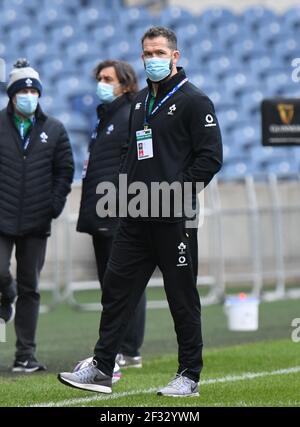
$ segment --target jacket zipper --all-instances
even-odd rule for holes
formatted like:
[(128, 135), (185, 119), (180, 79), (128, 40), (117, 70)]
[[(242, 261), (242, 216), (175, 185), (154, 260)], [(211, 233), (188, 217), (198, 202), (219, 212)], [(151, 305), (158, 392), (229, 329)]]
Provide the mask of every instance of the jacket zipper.
[(26, 158), (27, 158), (26, 154), (23, 154), (22, 165), (22, 180), (20, 192), (20, 206), (18, 218), (18, 235), (21, 231), (22, 226), (23, 208), (24, 197), (25, 185), (25, 176), (26, 162)]

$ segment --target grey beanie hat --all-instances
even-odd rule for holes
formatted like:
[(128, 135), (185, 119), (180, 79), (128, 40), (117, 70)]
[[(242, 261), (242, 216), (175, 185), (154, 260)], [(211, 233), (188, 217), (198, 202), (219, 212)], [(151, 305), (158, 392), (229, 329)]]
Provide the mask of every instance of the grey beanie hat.
[(13, 97), (15, 93), (25, 88), (33, 88), (37, 90), (41, 97), (42, 91), (42, 84), (38, 72), (31, 67), (29, 62), (25, 59), (19, 59), (14, 65), (14, 67), (9, 75), (9, 81), (7, 87), (7, 93), (10, 99)]

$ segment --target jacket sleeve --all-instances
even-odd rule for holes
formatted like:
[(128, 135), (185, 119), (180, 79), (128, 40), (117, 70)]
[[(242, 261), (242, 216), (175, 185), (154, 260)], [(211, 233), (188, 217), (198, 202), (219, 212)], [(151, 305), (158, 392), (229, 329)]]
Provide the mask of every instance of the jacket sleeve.
[(127, 156), (129, 148), (130, 141), (131, 125), (133, 110), (133, 102), (132, 102), (129, 115), (128, 122), (128, 128), (127, 126), (128, 131), (128, 135), (125, 143), (122, 145), (121, 150), (121, 156), (120, 161), (119, 174), (124, 174), (127, 172), (126, 161)]
[(183, 173), (183, 182), (203, 183), (205, 188), (213, 177), (220, 169), (222, 165), (223, 156), (222, 151), (222, 142), (220, 128), (215, 113), (214, 107), (209, 98), (202, 96), (194, 99), (189, 110), (189, 124), (193, 154), (194, 152), (193, 158), (189, 166)]
[(68, 193), (71, 191), (71, 184), (73, 180), (74, 170), (74, 164), (71, 146), (67, 132), (63, 125), (61, 125), (61, 129), (58, 142), (57, 142), (55, 151), (54, 155), (53, 168), (53, 218), (57, 218), (61, 213), (64, 207)]

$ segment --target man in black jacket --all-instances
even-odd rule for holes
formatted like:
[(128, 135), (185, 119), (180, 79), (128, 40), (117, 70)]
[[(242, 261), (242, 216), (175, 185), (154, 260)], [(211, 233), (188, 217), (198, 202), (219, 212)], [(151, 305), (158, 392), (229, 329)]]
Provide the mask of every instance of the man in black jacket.
[[(128, 143), (129, 117), (132, 100), (137, 90), (137, 79), (133, 69), (127, 62), (112, 60), (107, 60), (98, 64), (95, 70), (95, 77), (98, 82), (96, 92), (100, 101), (97, 111), (98, 118), (97, 125), (92, 135), (87, 158), (84, 163), (81, 202), (77, 230), (92, 235), (99, 281), (102, 289), (104, 276), (111, 251), (114, 236), (119, 222), (117, 216), (97, 215), (96, 207), (101, 195), (97, 194), (97, 186), (104, 182), (111, 182), (117, 186), (122, 157)], [(116, 360), (120, 367), (133, 367), (138, 368), (142, 367), (142, 358), (139, 351), (144, 337), (146, 302), (146, 298), (144, 293), (128, 326), (126, 335), (121, 346)]]
[[(42, 85), (38, 74), (26, 60), (19, 60), (10, 74), (7, 89), (9, 100), (8, 107), (0, 112), (0, 290), (1, 294), (0, 307), (0, 318), (7, 322), (14, 318), (14, 301), (17, 296), (15, 315), (15, 327), (17, 339), (15, 360), (12, 370), (16, 372), (33, 372), (46, 369), (35, 358), (36, 345), (35, 338), (38, 318), (40, 297), (38, 289), (39, 276), (44, 263), (47, 238), (50, 234), (51, 219), (58, 217), (63, 210), (73, 177), (73, 160), (71, 148), (65, 128), (59, 121), (44, 114), (39, 105), (38, 100), (42, 92)], [(14, 247), (16, 251), (17, 271), (16, 284), (9, 270), (12, 251)]]
[[(152, 203), (145, 210), (148, 215), (133, 216), (129, 209), (128, 216), (121, 221), (114, 243), (104, 282), (104, 290), (102, 298), (103, 311), (100, 324), (99, 339), (95, 347), (93, 364), (78, 373), (63, 373), (59, 375), (60, 381), (74, 387), (106, 393), (111, 393), (111, 379), (115, 355), (126, 328), (127, 322), (156, 266), (162, 271), (165, 289), (175, 328), (179, 348), (178, 359), (179, 364), (176, 376), (167, 386), (157, 391), (159, 395), (174, 396), (197, 396), (202, 360), (201, 306), (196, 285), (197, 267), (197, 228), (186, 228), (186, 211), (179, 212), (170, 206), (169, 215), (165, 215), (161, 206), (153, 216)], [(195, 190), (200, 182), (205, 188), (222, 165), (222, 146), (220, 132), (213, 105), (209, 98), (189, 82), (182, 68), (176, 66), (180, 56), (174, 31), (161, 27), (153, 27), (146, 32), (142, 40), (143, 58), (149, 86), (139, 92), (132, 105), (129, 148), (124, 170), (127, 174), (129, 185), (141, 182), (151, 195), (153, 184), (181, 184), (191, 183), (192, 197), (195, 203)]]

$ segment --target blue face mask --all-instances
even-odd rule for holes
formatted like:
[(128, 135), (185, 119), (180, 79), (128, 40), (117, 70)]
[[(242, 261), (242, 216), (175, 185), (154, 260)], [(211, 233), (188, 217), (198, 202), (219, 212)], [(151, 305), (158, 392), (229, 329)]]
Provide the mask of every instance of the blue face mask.
[(34, 114), (36, 110), (38, 103), (38, 95), (28, 94), (17, 94), (16, 97), (16, 106), (18, 111), (26, 116), (30, 116)]
[(114, 85), (109, 84), (101, 82), (99, 82), (97, 86), (97, 90), (96, 91), (97, 95), (102, 103), (110, 103), (116, 99), (117, 97), (114, 93)]
[(170, 75), (172, 67), (171, 64), (172, 64), (170, 59), (168, 58), (148, 58), (150, 59), (145, 59), (145, 66), (146, 74), (150, 81), (154, 82), (158, 82), (164, 79)]

